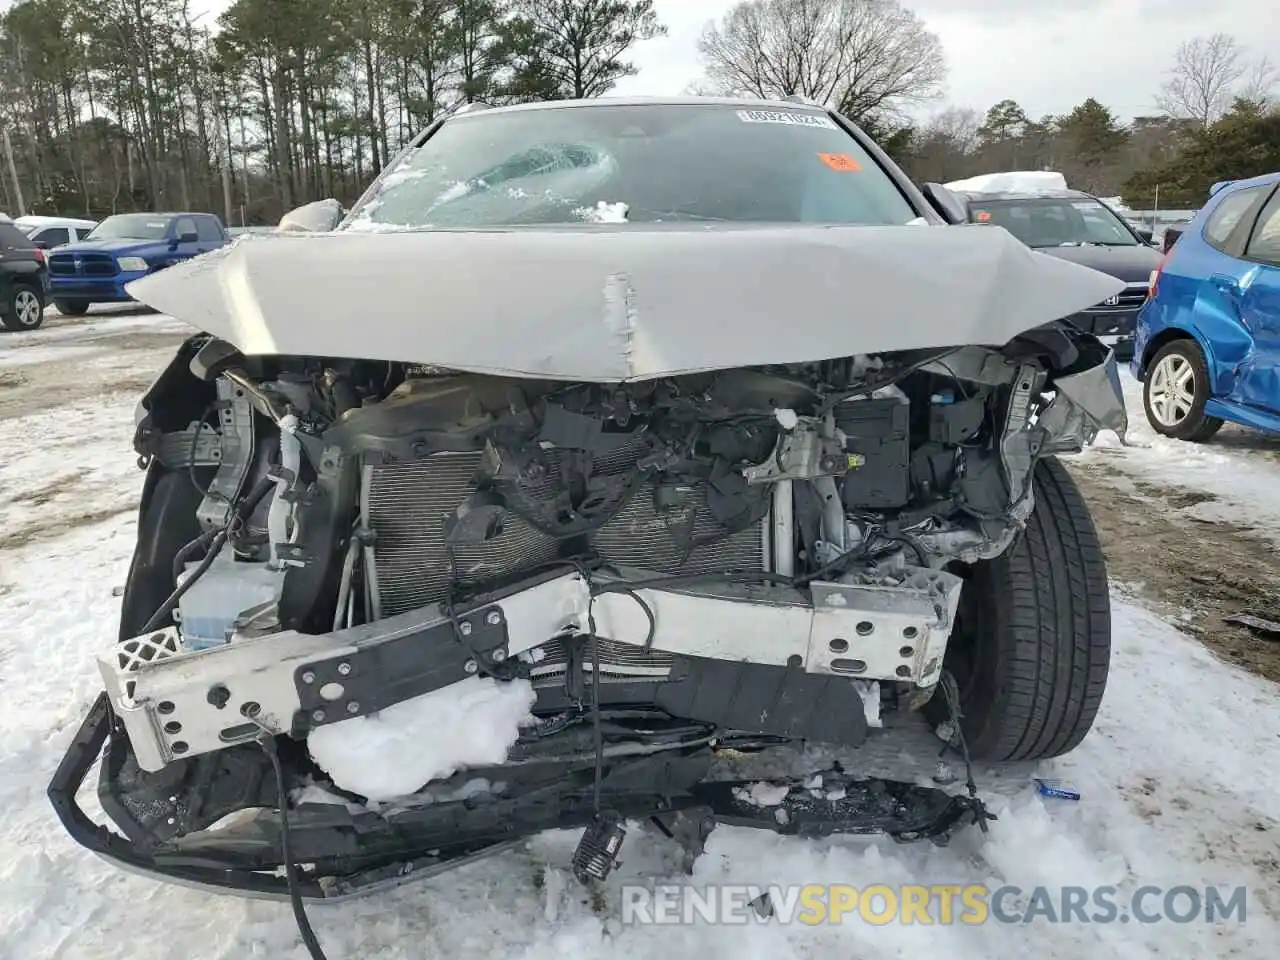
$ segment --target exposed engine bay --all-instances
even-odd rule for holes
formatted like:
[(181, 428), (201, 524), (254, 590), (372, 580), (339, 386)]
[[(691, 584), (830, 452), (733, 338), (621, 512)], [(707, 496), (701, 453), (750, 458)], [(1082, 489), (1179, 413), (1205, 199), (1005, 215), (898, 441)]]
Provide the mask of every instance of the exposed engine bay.
[[(534, 381), (391, 363), (304, 357), (248, 357), (209, 335), (191, 339), (140, 405), (136, 447), (149, 472), (148, 497), (164, 499), (154, 548), (140, 548), (124, 608), (133, 633), (99, 658), (114, 730), (103, 777), (104, 805), (132, 838), (179, 845), (227, 813), (265, 801), (255, 745), (266, 732), (300, 745), (315, 730), (369, 715), (476, 675), (532, 684), (538, 726), (521, 733), (510, 760), (560, 763), (556, 789), (599, 790), (606, 765), (656, 756), (702, 757), (708, 743), (812, 741), (857, 746), (889, 703), (916, 710), (937, 692), (964, 582), (957, 570), (1005, 552), (1034, 508), (1033, 468), (1046, 455), (1080, 449), (1100, 428), (1126, 428), (1114, 359), (1095, 339), (1055, 325), (1030, 331), (999, 350), (965, 346), (610, 384)], [(980, 806), (941, 813), (933, 798), (899, 803), (881, 826), (902, 837), (929, 836), (982, 816)], [(157, 814), (154, 799), (202, 779), (220, 792)], [(706, 769), (695, 765), (670, 784), (644, 787), (665, 800), (701, 782)], [(593, 712), (596, 728), (594, 774), (581, 721)], [(322, 775), (302, 750), (291, 750), (294, 772)], [(458, 826), (435, 823), (423, 850)], [(574, 819), (562, 801), (554, 823)]]

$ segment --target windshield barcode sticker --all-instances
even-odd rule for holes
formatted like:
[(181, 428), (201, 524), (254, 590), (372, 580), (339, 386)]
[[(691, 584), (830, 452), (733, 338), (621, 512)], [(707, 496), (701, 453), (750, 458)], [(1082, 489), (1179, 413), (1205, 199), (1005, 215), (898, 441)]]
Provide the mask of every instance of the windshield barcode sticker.
[(837, 129), (836, 125), (828, 116), (810, 113), (801, 113), (780, 111), (758, 110), (741, 110), (736, 113), (742, 122), (753, 123), (771, 123), (833, 129)]

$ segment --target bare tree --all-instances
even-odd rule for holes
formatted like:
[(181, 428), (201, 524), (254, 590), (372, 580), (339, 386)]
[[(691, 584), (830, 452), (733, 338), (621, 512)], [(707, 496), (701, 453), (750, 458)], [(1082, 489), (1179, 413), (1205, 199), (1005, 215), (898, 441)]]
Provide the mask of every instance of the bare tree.
[(1265, 112), (1275, 105), (1274, 91), (1277, 83), (1276, 70), (1269, 58), (1264, 55), (1256, 59), (1248, 68), (1242, 80), (1237, 95), (1241, 98), (1256, 104)]
[(709, 86), (724, 94), (779, 98), (798, 95), (832, 107), (856, 121), (899, 116), (906, 105), (935, 97), (947, 73), (941, 43), (914, 14), (894, 0), (745, 0), (730, 11), (719, 25), (708, 25), (698, 44)]
[(914, 176), (921, 180), (944, 181), (961, 177), (966, 173), (970, 157), (978, 147), (981, 118), (977, 111), (967, 108), (951, 107), (944, 110), (928, 121), (918, 130), (913, 138), (909, 169)]
[(1157, 105), (1171, 116), (1192, 119), (1203, 125), (1208, 125), (1224, 113), (1235, 95), (1233, 91), (1249, 69), (1246, 55), (1236, 40), (1227, 34), (1219, 33), (1185, 42), (1178, 47), (1169, 79), (1163, 84), (1156, 100)]
[(979, 131), (981, 126), (981, 118), (976, 110), (954, 106), (943, 110), (925, 125), (925, 134), (946, 140), (962, 153), (972, 152), (977, 147)]

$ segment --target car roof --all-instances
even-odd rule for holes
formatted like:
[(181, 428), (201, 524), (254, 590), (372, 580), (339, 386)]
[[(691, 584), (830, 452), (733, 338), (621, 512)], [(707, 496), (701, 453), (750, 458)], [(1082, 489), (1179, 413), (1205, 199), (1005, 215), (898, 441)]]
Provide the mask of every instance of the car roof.
[(1227, 192), (1233, 192), (1239, 189), (1246, 189), (1258, 186), (1265, 186), (1270, 185), (1280, 180), (1280, 170), (1250, 178), (1221, 182), (1210, 189), (1210, 196), (1214, 197)]
[(35, 227), (57, 226), (88, 227), (96, 226), (98, 221), (86, 219), (36, 215), (28, 215), (17, 218), (14, 222), (20, 225)]
[(616, 106), (687, 106), (708, 105), (731, 106), (745, 109), (796, 110), (827, 114), (828, 110), (819, 104), (798, 100), (775, 100), (741, 97), (665, 96), (630, 96), (626, 97), (606, 97), (535, 102), (500, 106), (472, 105), (472, 109), (452, 115), (449, 119), (546, 110), (597, 108)]
[(119, 214), (121, 216), (131, 215), (157, 217), (174, 217), (185, 216), (212, 217), (216, 218), (218, 215), (205, 212), (195, 211), (135, 211)]

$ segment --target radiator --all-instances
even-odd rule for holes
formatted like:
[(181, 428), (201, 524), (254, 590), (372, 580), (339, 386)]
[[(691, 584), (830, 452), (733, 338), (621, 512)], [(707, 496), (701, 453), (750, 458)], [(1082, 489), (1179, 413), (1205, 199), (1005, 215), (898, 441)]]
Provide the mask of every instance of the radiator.
[[(509, 513), (500, 536), (481, 544), (454, 545), (452, 560), (443, 541), (443, 521), (472, 493), (481, 453), (439, 453), (422, 459), (371, 464), (364, 467), (361, 492), (363, 521), (375, 536), (366, 553), (366, 577), (376, 617), (388, 616), (443, 600), (451, 583), (477, 585), (550, 562), (560, 555), (561, 543)], [(589, 536), (592, 549), (611, 564), (660, 573), (698, 573), (725, 568), (760, 569), (766, 565), (765, 520), (728, 536), (706, 508), (705, 487), (699, 484), (681, 492), (680, 504), (661, 511), (650, 487), (639, 490), (612, 520)], [(622, 467), (618, 462), (602, 462), (596, 469), (609, 473)], [(681, 544), (699, 543), (690, 550), (681, 548)]]

